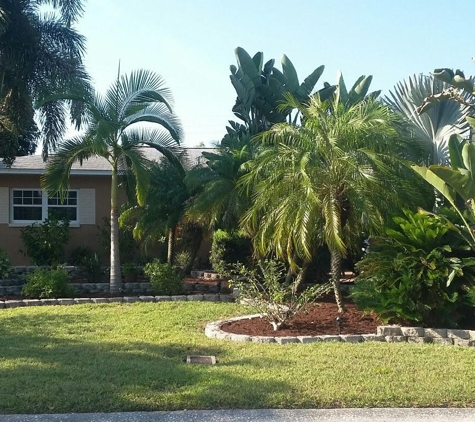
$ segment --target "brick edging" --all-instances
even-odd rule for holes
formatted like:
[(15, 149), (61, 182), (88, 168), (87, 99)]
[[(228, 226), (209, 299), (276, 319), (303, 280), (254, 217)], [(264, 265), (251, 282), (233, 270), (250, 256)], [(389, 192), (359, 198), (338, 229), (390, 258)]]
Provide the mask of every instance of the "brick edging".
[(47, 299), (32, 299), (12, 300), (0, 301), (0, 309), (7, 308), (12, 308), (30, 306), (59, 305), (71, 305), (91, 303), (124, 303), (147, 302), (185, 301), (197, 301), (220, 302), (234, 302), (235, 298), (231, 295), (219, 294), (197, 294), (195, 295), (159, 296), (125, 296), (97, 298), (69, 298)]
[(205, 335), (209, 338), (221, 339), (235, 341), (247, 341), (261, 343), (277, 343), (282, 345), (292, 343), (302, 343), (327, 342), (331, 341), (351, 343), (358, 343), (371, 341), (392, 343), (397, 342), (422, 343), (432, 343), (446, 345), (471, 346), (475, 346), (475, 330), (443, 329), (417, 327), (383, 326), (378, 326), (376, 334), (348, 335), (329, 335), (307, 336), (285, 336), (281, 337), (265, 336), (255, 336), (229, 333), (221, 329), (222, 325), (228, 322), (263, 317), (259, 314), (232, 318), (227, 320), (214, 321), (207, 324), (205, 328)]

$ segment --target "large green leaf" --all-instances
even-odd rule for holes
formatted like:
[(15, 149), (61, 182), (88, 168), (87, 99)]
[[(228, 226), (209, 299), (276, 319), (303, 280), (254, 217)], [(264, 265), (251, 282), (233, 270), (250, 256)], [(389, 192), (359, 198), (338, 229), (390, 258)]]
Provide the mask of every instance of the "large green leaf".
[(293, 94), (298, 90), (299, 86), (299, 82), (296, 70), (289, 58), (284, 54), (281, 61), (282, 65), (283, 73), (286, 78), (286, 87), (289, 92)]
[(254, 86), (258, 86), (260, 83), (260, 71), (251, 57), (243, 48), (237, 47), (235, 50), (236, 57), (239, 67), (245, 75), (247, 75), (254, 84)]
[(346, 104), (348, 100), (348, 94), (345, 82), (341, 71), (338, 71), (337, 78), (337, 88), (336, 92), (337, 98), (337, 102), (342, 104)]
[(472, 191), (471, 196), (465, 199), (475, 198), (475, 144), (468, 142), (463, 145), (462, 152), (462, 156), (463, 162), (465, 167), (468, 171), (469, 184)]
[(463, 145), (461, 135), (452, 134), (449, 139), (448, 145), (451, 167), (455, 170), (463, 167), (462, 149)]
[(448, 167), (444, 166), (433, 165), (429, 167), (429, 171), (435, 175), (451, 188), (465, 200), (472, 198), (475, 194), (474, 186), (469, 177), (458, 170), (454, 170)]
[(456, 194), (454, 189), (445, 182), (445, 180), (432, 171), (432, 168), (437, 166), (431, 166), (431, 168), (426, 167), (422, 166), (412, 165), (411, 168), (415, 171), (442, 194), (450, 203), (452, 206), (456, 207), (455, 202), (456, 198)]
[(296, 92), (296, 98), (301, 102), (306, 100), (313, 90), (315, 86), (323, 72), (325, 67), (323, 64), (313, 71), (304, 81), (300, 86)]

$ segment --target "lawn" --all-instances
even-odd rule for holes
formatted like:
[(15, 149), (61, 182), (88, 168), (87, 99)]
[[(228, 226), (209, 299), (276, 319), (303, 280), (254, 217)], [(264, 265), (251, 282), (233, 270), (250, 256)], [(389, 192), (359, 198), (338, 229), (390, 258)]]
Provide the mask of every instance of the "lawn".
[[(207, 339), (202, 332), (206, 322), (249, 312), (238, 305), (220, 303), (171, 302), (123, 304), (88, 305), (5, 309), (0, 311), (0, 413), (44, 413), (227, 408), (300, 408), (414, 406), (475, 406), (475, 349), (433, 345), (372, 343), (353, 344), (335, 343), (291, 344), (283, 346), (272, 344), (239, 343)], [(217, 366), (185, 365), (184, 360), (187, 354), (217, 355)]]

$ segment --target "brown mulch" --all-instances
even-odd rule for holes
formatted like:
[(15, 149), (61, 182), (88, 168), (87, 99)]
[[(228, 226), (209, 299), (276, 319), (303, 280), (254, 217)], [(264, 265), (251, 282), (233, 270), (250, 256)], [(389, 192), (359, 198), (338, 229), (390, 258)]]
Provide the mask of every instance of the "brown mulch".
[[(274, 331), (272, 325), (263, 318), (247, 319), (226, 323), (221, 326), (222, 330), (230, 333), (251, 335), (258, 336), (293, 336), (329, 335), (348, 334), (375, 334), (378, 325), (383, 325), (381, 321), (374, 315), (370, 314), (365, 314), (357, 309), (354, 304), (346, 304), (346, 313), (339, 314), (336, 304), (332, 303), (315, 303), (307, 306), (304, 311), (284, 325), (278, 331)], [(341, 332), (339, 332), (336, 320), (338, 316), (341, 318)]]

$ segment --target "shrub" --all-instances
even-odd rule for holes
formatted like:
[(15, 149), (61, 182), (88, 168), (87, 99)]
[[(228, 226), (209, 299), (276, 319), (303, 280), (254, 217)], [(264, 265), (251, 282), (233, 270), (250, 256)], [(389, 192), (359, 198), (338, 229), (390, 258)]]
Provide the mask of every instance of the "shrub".
[(85, 274), (92, 283), (100, 282), (103, 272), (101, 262), (98, 255), (89, 247), (85, 246), (81, 246), (76, 248), (71, 252), (71, 256), (70, 260), (73, 265), (83, 267)]
[(152, 288), (156, 294), (163, 295), (177, 295), (182, 293), (182, 278), (180, 274), (178, 274), (174, 267), (166, 263), (161, 263), (157, 260), (147, 263), (144, 268), (144, 273), (149, 277)]
[(76, 291), (68, 283), (69, 277), (66, 271), (59, 269), (53, 269), (49, 270), (39, 269), (34, 272), (27, 275), (27, 281), (22, 290), (22, 295), (33, 298), (42, 299), (64, 297), (72, 297)]
[(8, 278), (13, 271), (13, 267), (6, 251), (0, 248), (0, 279), (3, 279)]
[(396, 229), (386, 229), (386, 236), (371, 239), (367, 255), (356, 265), (360, 274), (356, 279), (356, 284), (351, 294), (358, 307), (364, 310), (374, 310), (384, 322), (418, 324), (416, 325), (454, 327), (465, 324), (474, 317), (473, 295), (475, 259), (454, 226), (445, 218), (419, 213), (405, 212), (405, 218), (394, 218)]
[(35, 223), (21, 229), (21, 238), (25, 246), (26, 250), (25, 254), (30, 257), (35, 265), (46, 265), (55, 267), (65, 262), (65, 248), (70, 236), (69, 229), (69, 220), (59, 220), (55, 218), (48, 218), (42, 224)]
[(210, 261), (214, 269), (219, 273), (223, 275), (227, 274), (233, 265), (238, 263), (247, 264), (252, 253), (251, 240), (241, 231), (233, 231), (229, 232), (221, 230), (217, 230), (214, 234), (210, 255)]
[(238, 288), (240, 297), (249, 300), (249, 304), (260, 313), (263, 314), (265, 319), (273, 326), (274, 330), (278, 330), (285, 322), (299, 313), (305, 305), (332, 290), (330, 284), (316, 285), (299, 293), (297, 291), (300, 281), (299, 275), (292, 283), (286, 285), (284, 282), (286, 271), (283, 264), (272, 260), (259, 261), (258, 268), (253, 269), (249, 269), (242, 264), (235, 265), (231, 281), (231, 285)]

